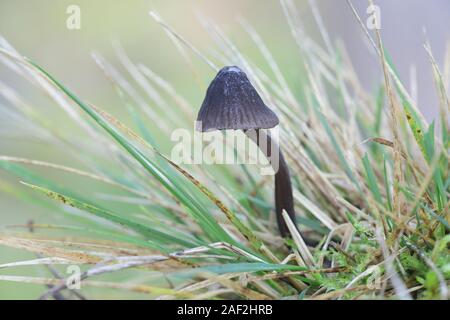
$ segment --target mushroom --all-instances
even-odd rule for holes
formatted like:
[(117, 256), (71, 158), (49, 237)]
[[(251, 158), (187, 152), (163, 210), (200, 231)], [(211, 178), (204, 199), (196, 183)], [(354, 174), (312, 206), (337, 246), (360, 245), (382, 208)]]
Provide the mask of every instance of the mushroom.
[[(295, 215), (291, 180), (287, 164), (278, 145), (267, 135), (259, 130), (273, 128), (279, 124), (279, 120), (276, 114), (266, 106), (244, 72), (236, 66), (229, 66), (221, 69), (210, 84), (208, 88), (197, 118), (196, 129), (202, 132), (217, 130), (242, 130), (254, 141), (269, 160), (275, 172), (275, 201), (277, 222), (280, 233), (283, 237), (289, 236), (289, 231), (281, 213), (285, 210), (295, 225)], [(272, 159), (278, 159), (277, 164)]]

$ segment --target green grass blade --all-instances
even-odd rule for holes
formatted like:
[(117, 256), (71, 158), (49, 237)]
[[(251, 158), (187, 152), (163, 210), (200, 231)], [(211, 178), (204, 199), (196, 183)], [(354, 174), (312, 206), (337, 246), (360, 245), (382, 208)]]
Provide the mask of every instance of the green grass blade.
[[(24, 183), (25, 185), (30, 187), (45, 194), (45, 195), (62, 203), (92, 214), (116, 224), (121, 225), (142, 235), (152, 240), (162, 243), (168, 244), (172, 243), (187, 247), (191, 247), (202, 244), (198, 243), (170, 235), (154, 229), (134, 221), (120, 216), (112, 212), (67, 196), (51, 190), (38, 186), (32, 184)], [(168, 250), (162, 246), (156, 245), (155, 249), (165, 252)]]
[(34, 62), (29, 62), (49, 79), (61, 90), (71, 98), (74, 102), (103, 128), (131, 155), (152, 175), (169, 191), (187, 207), (194, 218), (205, 231), (206, 234), (210, 236), (213, 241), (225, 241), (231, 243), (236, 243), (200, 204), (195, 200), (186, 192), (178, 188), (173, 183), (158, 167), (131, 144), (113, 127), (96, 112), (81, 100), (74, 94)]
[(366, 173), (366, 179), (368, 183), (370, 189), (376, 201), (382, 204), (382, 200), (381, 195), (376, 178), (375, 174), (368, 158), (367, 152), (363, 158), (363, 163)]

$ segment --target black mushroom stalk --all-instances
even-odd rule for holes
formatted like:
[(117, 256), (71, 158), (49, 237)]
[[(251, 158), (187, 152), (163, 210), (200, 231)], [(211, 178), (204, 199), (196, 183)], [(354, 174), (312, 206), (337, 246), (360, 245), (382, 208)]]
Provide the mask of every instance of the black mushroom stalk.
[[(236, 66), (229, 66), (221, 69), (210, 84), (198, 115), (196, 129), (203, 132), (217, 130), (242, 130), (254, 141), (269, 160), (275, 172), (275, 201), (277, 221), (280, 233), (284, 238), (290, 235), (289, 231), (283, 218), (282, 211), (286, 211), (295, 225), (295, 215), (291, 180), (287, 164), (278, 145), (267, 135), (259, 130), (273, 128), (279, 124), (279, 120), (275, 113), (266, 106), (244, 72)], [(276, 163), (272, 160), (276, 159)]]

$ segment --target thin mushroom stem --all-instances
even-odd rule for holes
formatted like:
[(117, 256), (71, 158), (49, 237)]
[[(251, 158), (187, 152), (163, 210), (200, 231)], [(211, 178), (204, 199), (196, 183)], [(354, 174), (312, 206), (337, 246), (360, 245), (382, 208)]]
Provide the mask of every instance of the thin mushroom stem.
[[(244, 130), (245, 134), (256, 143), (260, 150), (263, 152), (270, 162), (275, 172), (275, 197), (276, 217), (280, 233), (282, 237), (288, 237), (290, 234), (289, 230), (285, 222), (282, 213), (285, 209), (289, 216), (295, 225), (295, 215), (292, 186), (288, 167), (281, 150), (277, 143), (273, 141), (269, 135), (259, 130)], [(273, 159), (278, 159), (278, 164), (274, 163)], [(275, 153), (272, 153), (272, 148)]]

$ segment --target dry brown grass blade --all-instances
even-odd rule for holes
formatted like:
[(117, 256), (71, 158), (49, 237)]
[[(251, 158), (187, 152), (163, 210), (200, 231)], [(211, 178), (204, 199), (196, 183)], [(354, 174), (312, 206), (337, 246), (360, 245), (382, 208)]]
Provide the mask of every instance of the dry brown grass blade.
[(330, 230), (335, 229), (338, 225), (337, 223), (333, 221), (330, 217), (319, 208), (311, 201), (302, 194), (299, 191), (295, 190), (294, 195), (295, 200), (296, 200), (321, 222)]
[(445, 80), (433, 55), (430, 43), (427, 41), (424, 46), (425, 50), (427, 53), (434, 72), (435, 84), (437, 88), (440, 103), (439, 105), (441, 116), (442, 121), (441, 125), (447, 130), (449, 124), (445, 121), (449, 119), (450, 109), (450, 101), (446, 85)]
[[(194, 296), (188, 292), (179, 292), (175, 290), (145, 285), (138, 284), (138, 285), (126, 283), (122, 283), (102, 281), (93, 281), (87, 280), (82, 282), (82, 287), (89, 287), (104, 288), (125, 290), (134, 292), (138, 293), (151, 294), (155, 296), (163, 294), (169, 294), (176, 297), (185, 299), (189, 298), (193, 298)], [(44, 278), (36, 277), (22, 276), (18, 276), (0, 275), (0, 281), (6, 281), (17, 282), (46, 285), (59, 286), (64, 285), (66, 281), (65, 279)]]
[(38, 253), (47, 256), (52, 256), (68, 260), (73, 263), (82, 264), (94, 264), (99, 263), (102, 259), (96, 256), (84, 253), (78, 252), (69, 251), (66, 249), (60, 248), (53, 246), (46, 246), (39, 242), (28, 239), (19, 238), (10, 236), (2, 235), (0, 238), (0, 244), (6, 246), (25, 250), (31, 252)]
[(47, 258), (40, 258), (36, 259), (19, 261), (7, 263), (0, 264), (0, 269), (15, 267), (21, 266), (40, 265), (45, 265), (66, 264), (73, 264), (73, 261), (68, 260), (66, 259), (55, 257), (49, 257)]
[(345, 294), (346, 293), (358, 291), (369, 292), (374, 290), (375, 289), (371, 289), (366, 285), (359, 285), (361, 286), (356, 286), (354, 287), (341, 289), (322, 294), (317, 295), (311, 298), (311, 300), (332, 300), (341, 296)]
[(282, 214), (287, 226), (296, 245), (302, 259), (308, 267), (315, 267), (315, 263), (314, 258), (310, 251), (299, 232), (297, 228), (294, 224), (285, 210), (283, 210)]
[[(386, 65), (386, 67), (395, 82), (396, 85), (401, 93), (412, 107), (418, 116), (423, 126), (426, 122), (427, 123), (423, 115), (414, 103), (414, 102), (398, 77), (395, 72), (390, 65)], [(345, 0), (352, 11), (352, 12), (366, 36), (369, 41), (373, 47), (377, 54), (381, 59), (381, 52), (379, 48), (375, 42), (372, 38), (369, 32), (361, 18), (358, 14), (355, 8), (350, 0)]]
[(164, 22), (161, 17), (154, 12), (150, 10), (149, 14), (156, 22), (162, 26), (167, 33), (174, 37), (182, 43), (191, 50), (202, 60), (208, 65), (216, 72), (220, 69), (217, 66), (204, 55), (194, 46), (180, 35), (174, 31), (171, 27)]
[(219, 283), (225, 287), (230, 289), (242, 296), (248, 299), (253, 300), (269, 300), (272, 299), (268, 296), (243, 286), (236, 281), (234, 281), (225, 276), (220, 275), (218, 276), (214, 274), (206, 273), (202, 273), (198, 276), (201, 276), (210, 280), (215, 283)]
[[(398, 103), (394, 95), (390, 80), (390, 76), (387, 65), (380, 33), (379, 29), (375, 29), (383, 72), (385, 86), (389, 101), (390, 107), (390, 114), (391, 128), (393, 135), (393, 148), (394, 170), (394, 181), (393, 204), (393, 210), (397, 215), (401, 215), (402, 203), (402, 196), (400, 191), (400, 187), (403, 181), (402, 158), (401, 160), (402, 148), (399, 130), (399, 120), (400, 112), (398, 107)], [(373, 1), (369, 0), (370, 4), (373, 5)]]
[[(213, 248), (223, 248), (242, 254), (242, 250), (228, 244), (222, 243), (215, 243), (208, 246), (192, 248), (177, 252), (174, 252), (168, 255), (158, 255), (158, 254), (147, 256), (136, 256), (114, 257), (106, 259), (84, 272), (81, 276), (82, 281), (88, 278), (94, 276), (107, 273), (113, 273), (121, 270), (149, 265), (153, 266), (154, 265), (160, 263), (174, 260), (179, 262), (183, 258), (189, 258), (193, 257), (197, 254), (206, 252)], [(234, 290), (238, 290), (241, 294), (248, 294), (257, 299), (263, 299), (264, 295), (252, 290), (235, 285), (226, 281), (227, 285)], [(43, 294), (39, 299), (44, 299), (59, 292), (67, 287), (65, 283), (52, 288)], [(189, 264), (190, 267), (194, 266), (193, 264)], [(165, 270), (167, 271), (167, 265)]]

